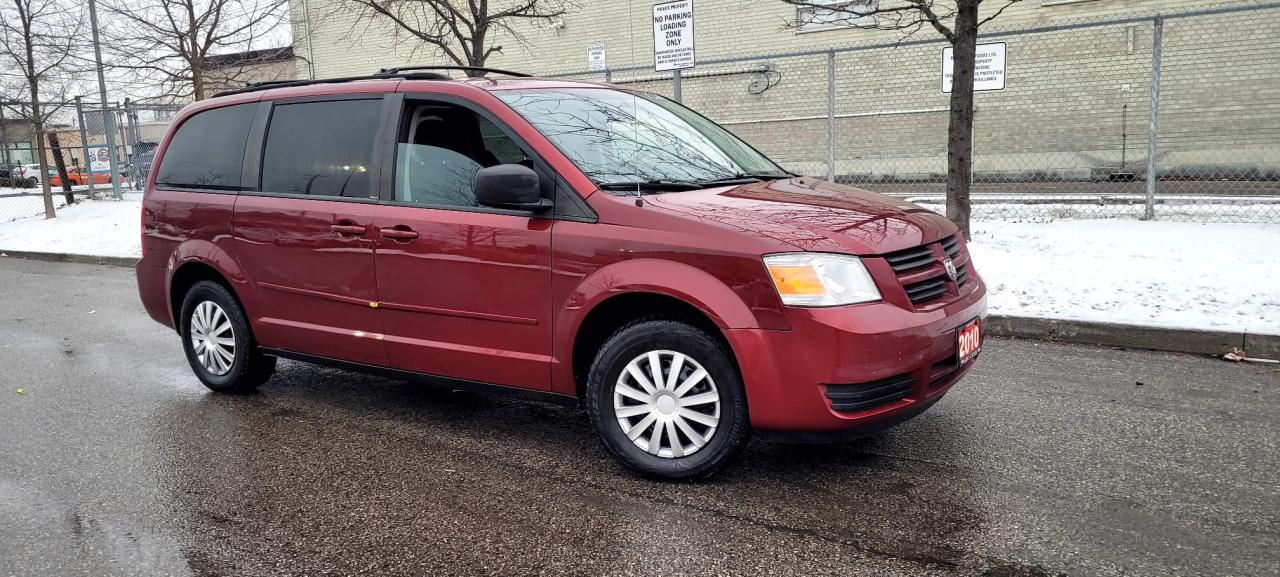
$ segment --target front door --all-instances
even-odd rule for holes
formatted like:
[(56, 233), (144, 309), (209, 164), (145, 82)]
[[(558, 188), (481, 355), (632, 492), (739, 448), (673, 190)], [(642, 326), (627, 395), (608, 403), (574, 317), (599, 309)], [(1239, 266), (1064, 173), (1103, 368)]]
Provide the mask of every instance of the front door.
[(505, 163), (533, 163), (519, 144), (485, 116), (463, 105), (410, 98), (404, 102), (394, 164), (394, 196), (380, 207), (373, 221), (379, 239), (376, 255), (378, 293), (388, 359), (395, 368), (474, 381), (543, 390), (550, 389), (551, 345), (551, 313), (550, 306), (552, 220), (477, 206), (473, 192), (474, 176), (480, 168)]
[(381, 338), (381, 321), (375, 308), (379, 299), (374, 264), (377, 166), (375, 148), (383, 99), (274, 102), (263, 148), (259, 190), (240, 194), (235, 206), (233, 227), (238, 257), (262, 298), (255, 322), (262, 346), (374, 365), (387, 365)]

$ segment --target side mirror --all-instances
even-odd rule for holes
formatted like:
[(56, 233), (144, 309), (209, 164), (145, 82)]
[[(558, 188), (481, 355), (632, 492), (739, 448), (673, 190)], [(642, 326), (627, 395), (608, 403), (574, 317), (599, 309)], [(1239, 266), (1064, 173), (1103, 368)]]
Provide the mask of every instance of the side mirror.
[(540, 212), (551, 209), (552, 201), (541, 197), (538, 176), (533, 169), (519, 164), (503, 164), (484, 168), (477, 172), (474, 183), (474, 191), (476, 200), (479, 205), (497, 208)]

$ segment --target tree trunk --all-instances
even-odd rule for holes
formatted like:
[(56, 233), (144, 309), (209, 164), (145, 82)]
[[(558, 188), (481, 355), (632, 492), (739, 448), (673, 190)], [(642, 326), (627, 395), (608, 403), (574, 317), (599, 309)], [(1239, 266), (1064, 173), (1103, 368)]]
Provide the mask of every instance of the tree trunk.
[(38, 164), (39, 176), (42, 192), (46, 219), (56, 218), (56, 213), (53, 201), (53, 197), (48, 175), (48, 169), (46, 157), (44, 152), (45, 146), (44, 128), (41, 113), (38, 86), (38, 82), (30, 82), (32, 127), (35, 134), (35, 148), (33, 160)]
[(972, 148), (974, 92), (974, 74), (977, 40), (978, 0), (958, 0), (953, 45), (953, 72), (948, 140), (947, 217), (957, 225), (967, 240), (970, 235), (970, 192), (972, 177)]

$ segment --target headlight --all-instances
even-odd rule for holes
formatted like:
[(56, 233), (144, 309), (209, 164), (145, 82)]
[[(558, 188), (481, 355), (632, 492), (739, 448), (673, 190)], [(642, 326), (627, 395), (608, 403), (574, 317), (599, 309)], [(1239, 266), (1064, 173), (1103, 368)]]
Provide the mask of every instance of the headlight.
[(815, 307), (845, 305), (880, 300), (881, 296), (872, 278), (859, 258), (852, 256), (821, 253), (784, 253), (764, 256), (763, 260), (783, 303), (787, 305)]

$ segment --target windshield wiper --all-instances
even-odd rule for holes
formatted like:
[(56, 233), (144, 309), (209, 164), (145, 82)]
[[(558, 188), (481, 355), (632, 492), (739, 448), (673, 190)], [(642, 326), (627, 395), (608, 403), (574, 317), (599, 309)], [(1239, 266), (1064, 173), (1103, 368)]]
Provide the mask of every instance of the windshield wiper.
[(788, 178), (793, 175), (787, 174), (779, 174), (772, 172), (744, 172), (733, 175), (714, 179), (698, 181), (698, 184), (705, 186), (712, 185), (744, 184), (752, 182)]
[(598, 185), (601, 190), (622, 191), (634, 190), (663, 191), (684, 191), (695, 190), (703, 188), (703, 184), (694, 182), (674, 180), (662, 180), (656, 179), (644, 181), (623, 181), (602, 183)]

